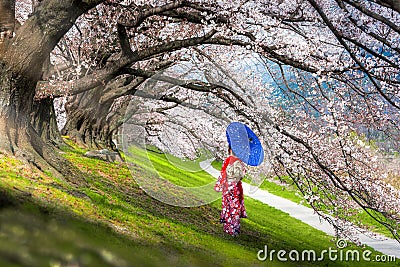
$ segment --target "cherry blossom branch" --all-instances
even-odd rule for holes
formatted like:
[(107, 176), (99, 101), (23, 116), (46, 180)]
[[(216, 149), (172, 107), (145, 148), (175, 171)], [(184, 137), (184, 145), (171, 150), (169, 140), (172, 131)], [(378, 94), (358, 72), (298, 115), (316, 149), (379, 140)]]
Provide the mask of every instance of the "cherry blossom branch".
[(310, 3), (316, 10), (319, 13), (323, 20), (329, 28), (349, 54), (350, 56), (354, 61), (367, 76), (376, 89), (384, 99), (394, 107), (400, 110), (400, 106), (393, 101), (385, 92), (383, 92), (382, 88), (375, 80), (372, 76), (370, 72), (366, 69), (362, 62), (356, 57), (347, 44), (343, 39), (341, 34), (339, 32), (334, 26), (320, 6), (318, 5), (316, 1), (312, 0), (308, 0)]
[(132, 68), (125, 71), (125, 72), (133, 75), (147, 78), (151, 78), (155, 80), (167, 82), (167, 83), (177, 85), (195, 91), (208, 93), (212, 93), (218, 96), (222, 95), (224, 93), (221, 91), (226, 91), (234, 97), (234, 98), (245, 106), (248, 106), (248, 103), (238, 94), (228, 86), (221, 83), (216, 84), (212, 83), (208, 83), (197, 81), (190, 81), (182, 80), (170, 77), (163, 75), (156, 75), (156, 72), (152, 71), (146, 71), (139, 69), (132, 69)]
[[(394, 238), (400, 242), (400, 237), (395, 228), (394, 228), (388, 223), (382, 220), (369, 211), (373, 210), (386, 218), (390, 217), (386, 212), (379, 209), (375, 207), (374, 203), (374, 199), (368, 195), (366, 190), (359, 192), (351, 188), (347, 187), (339, 177), (327, 166), (321, 162), (321, 161), (310, 144), (304, 140), (288, 132), (268, 118), (270, 117), (265, 114), (262, 118), (270, 125), (283, 135), (287, 137), (295, 142), (300, 144), (305, 147), (310, 154), (312, 158), (317, 165), (324, 174), (328, 177), (335, 187), (347, 193), (354, 202), (360, 207), (364, 210), (374, 219), (381, 224), (388, 228), (388, 230), (392, 232)], [(286, 168), (284, 162), (280, 161), (278, 157), (278, 160), (292, 179), (293, 181), (297, 181), (293, 177), (293, 173), (291, 173), (290, 169)], [(286, 153), (291, 154), (286, 148), (281, 145), (281, 147)], [(314, 206), (313, 207), (317, 213), (321, 213)], [(349, 166), (349, 162), (347, 162), (348, 169), (351, 170), (351, 166)], [(344, 159), (347, 160), (347, 156), (348, 155), (344, 154)], [(342, 147), (342, 152), (345, 153), (343, 146)], [(352, 176), (351, 172), (347, 172)], [(322, 213), (320, 214), (324, 217)]]
[(347, 0), (340, 0), (350, 5), (358, 10), (363, 13), (369, 16), (374, 19), (383, 23), (398, 33), (400, 33), (400, 27), (388, 19), (381, 15), (371, 11), (371, 10), (362, 5), (358, 2), (351, 1)]
[[(308, 72), (313, 73), (318, 72), (318, 69), (309, 65), (302, 61), (299, 61), (295, 59), (285, 55), (278, 54), (275, 50), (278, 48), (274, 46), (268, 46), (263, 44), (259, 44), (258, 47), (262, 50), (261, 54), (273, 60), (277, 60), (283, 63)], [(223, 37), (216, 37), (210, 39), (205, 42), (207, 44), (213, 44), (220, 45), (233, 46), (237, 45), (245, 48), (248, 47), (252, 47), (256, 48), (257, 46), (250, 42), (240, 41), (242, 40), (231, 39)], [(333, 69), (332, 73), (336, 73)]]
[(169, 10), (160, 14), (169, 17), (187, 21), (193, 23), (197, 24), (210, 23), (207, 19), (207, 17), (201, 13), (207, 12), (205, 13), (210, 14), (213, 16), (213, 20), (216, 24), (217, 23), (227, 24), (229, 21), (227, 17), (223, 16), (209, 10), (203, 12), (190, 10), (175, 9), (173, 10)]
[(144, 49), (131, 52), (127, 56), (123, 56), (117, 61), (108, 63), (103, 69), (97, 70), (90, 74), (76, 80), (56, 82), (52, 83), (48, 81), (39, 82), (37, 88), (37, 98), (43, 97), (40, 93), (54, 97), (61, 97), (61, 96), (78, 94), (108, 83), (122, 69), (136, 62), (145, 60), (165, 52), (170, 52), (196, 45), (203, 43), (214, 35), (217, 31), (211, 30), (210, 32), (200, 37), (189, 38), (167, 42)]
[(135, 10), (139, 10), (138, 14), (136, 15), (132, 21), (128, 21), (124, 22), (121, 18), (118, 24), (120, 24), (126, 27), (136, 28), (144, 21), (148, 18), (152, 16), (166, 12), (170, 10), (174, 10), (175, 9), (183, 6), (184, 5), (184, 1), (178, 0), (180, 1), (174, 1), (171, 3), (160, 6), (154, 7), (143, 12), (141, 10), (139, 7)]
[(365, 45), (352, 38), (346, 36), (342, 36), (343, 39), (348, 41), (361, 48), (369, 53), (374, 56), (386, 62), (392, 67), (397, 69), (400, 67), (396, 63), (390, 60), (386, 57), (376, 52)]

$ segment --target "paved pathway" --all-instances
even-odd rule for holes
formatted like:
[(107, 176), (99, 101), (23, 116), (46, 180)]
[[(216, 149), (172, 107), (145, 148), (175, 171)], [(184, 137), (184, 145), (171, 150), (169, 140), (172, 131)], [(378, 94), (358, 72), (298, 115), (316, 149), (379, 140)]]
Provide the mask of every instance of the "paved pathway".
[[(243, 183), (243, 190), (245, 195), (289, 214), (290, 216), (300, 220), (305, 223), (330, 235), (335, 236), (335, 232), (333, 227), (326, 220), (322, 219), (316, 214), (312, 208), (309, 208), (286, 199), (272, 194), (267, 191), (257, 188), (246, 183)], [(376, 250), (388, 255), (393, 255), (400, 259), (400, 244), (395, 240), (379, 235), (374, 234), (376, 238), (372, 238), (365, 234), (364, 230), (362, 230), (364, 233), (360, 232), (357, 236), (360, 242), (369, 246)], [(217, 179), (219, 175), (219, 171), (212, 167), (210, 159), (206, 161), (200, 162), (200, 167)]]

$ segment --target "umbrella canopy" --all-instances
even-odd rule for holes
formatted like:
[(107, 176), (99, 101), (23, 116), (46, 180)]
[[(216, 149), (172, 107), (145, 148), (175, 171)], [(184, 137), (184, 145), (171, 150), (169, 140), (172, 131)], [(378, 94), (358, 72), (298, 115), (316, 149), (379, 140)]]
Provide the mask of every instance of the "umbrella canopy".
[(248, 165), (253, 166), (257, 166), (261, 164), (264, 158), (264, 151), (262, 147), (261, 143), (255, 133), (246, 125), (242, 123), (238, 122), (232, 122), (227, 128), (226, 133), (228, 142), (234, 154), (244, 162)]

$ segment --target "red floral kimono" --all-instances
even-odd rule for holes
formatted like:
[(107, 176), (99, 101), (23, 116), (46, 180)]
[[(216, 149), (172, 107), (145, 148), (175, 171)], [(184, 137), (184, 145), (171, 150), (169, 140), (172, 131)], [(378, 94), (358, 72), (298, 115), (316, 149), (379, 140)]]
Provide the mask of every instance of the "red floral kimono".
[(222, 209), (220, 218), (220, 222), (224, 224), (224, 232), (225, 232), (233, 236), (237, 236), (240, 232), (240, 218), (246, 218), (247, 216), (244, 204), (242, 182), (228, 182), (226, 175), (226, 169), (228, 165), (240, 159), (234, 156), (229, 156), (223, 163), (219, 179), (215, 185), (214, 189), (218, 192), (222, 192)]

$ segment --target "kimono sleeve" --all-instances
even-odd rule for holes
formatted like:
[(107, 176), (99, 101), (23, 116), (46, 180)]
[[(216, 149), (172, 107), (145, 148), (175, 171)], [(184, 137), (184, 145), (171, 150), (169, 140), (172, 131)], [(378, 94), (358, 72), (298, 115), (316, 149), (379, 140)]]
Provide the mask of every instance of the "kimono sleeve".
[(220, 174), (216, 183), (214, 187), (214, 190), (218, 192), (222, 192), (224, 185), (225, 187), (226, 181), (226, 169), (229, 163), (229, 158), (227, 158), (224, 162), (222, 166)]

